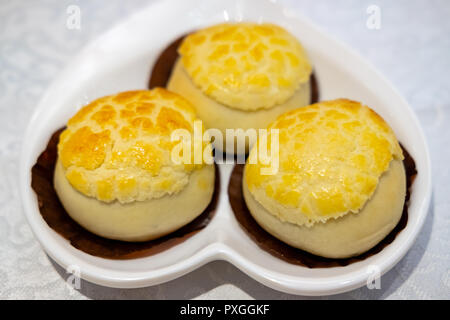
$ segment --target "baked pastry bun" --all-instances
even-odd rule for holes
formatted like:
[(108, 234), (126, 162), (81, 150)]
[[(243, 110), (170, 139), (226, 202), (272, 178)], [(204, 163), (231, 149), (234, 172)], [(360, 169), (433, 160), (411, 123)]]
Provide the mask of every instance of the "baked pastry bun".
[[(310, 79), (312, 68), (304, 49), (298, 40), (284, 29), (272, 24), (238, 23), (215, 25), (190, 34), (183, 41), (178, 50), (180, 57), (176, 63), (168, 83), (168, 89), (182, 95), (190, 101), (196, 109), (199, 118), (203, 120), (205, 127), (219, 129), (226, 142), (226, 129), (255, 129), (264, 128), (279, 115), (289, 110), (310, 104)], [(223, 144), (214, 146), (223, 150)]]
[[(358, 255), (370, 249), (388, 235), (397, 224), (401, 217), (406, 195), (406, 181), (402, 150), (393, 132), (386, 122), (370, 108), (354, 101), (341, 99), (314, 104), (285, 113), (270, 125), (269, 129), (279, 129), (279, 168), (274, 174), (262, 174), (261, 169), (266, 166), (257, 157), (259, 142), (252, 148), (245, 169), (243, 179), (243, 193), (248, 209), (259, 225), (275, 237), (288, 244), (319, 256), (330, 258), (344, 258)], [(269, 153), (273, 143), (268, 145)]]
[[(150, 91), (129, 91), (97, 99), (80, 110), (68, 121), (66, 129), (62, 132), (58, 146), (58, 155), (54, 178), (55, 190), (68, 214), (83, 227), (100, 236), (107, 238), (128, 241), (144, 241), (154, 239), (169, 233), (185, 225), (201, 214), (210, 202), (213, 194), (215, 175), (214, 165), (201, 161), (187, 161), (182, 163), (175, 161), (172, 155), (173, 148), (179, 143), (170, 138), (175, 129), (183, 129), (192, 132), (196, 118), (195, 111), (188, 101), (178, 95), (161, 88), (157, 88)], [(200, 144), (204, 154), (211, 154), (211, 144), (207, 141)]]

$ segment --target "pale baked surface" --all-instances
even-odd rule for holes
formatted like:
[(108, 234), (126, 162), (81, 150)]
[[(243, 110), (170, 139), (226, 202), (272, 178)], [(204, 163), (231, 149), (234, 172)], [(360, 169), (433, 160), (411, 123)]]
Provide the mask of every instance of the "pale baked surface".
[[(385, 121), (371, 109), (357, 102), (343, 99), (318, 103), (283, 114), (269, 126), (269, 129), (279, 129), (279, 171), (273, 175), (262, 175), (260, 169), (266, 166), (259, 161), (255, 164), (247, 164), (245, 179), (251, 193), (261, 205), (280, 220), (299, 225), (311, 226), (317, 222), (324, 222), (331, 218), (337, 218), (351, 212), (357, 213), (371, 197), (377, 187), (380, 177), (389, 167), (390, 162), (394, 159), (403, 160), (403, 154), (394, 133)], [(255, 146), (250, 153), (250, 159), (256, 157), (257, 150)]]
[(109, 202), (100, 201), (95, 198), (85, 196), (72, 187), (64, 176), (64, 170), (59, 159), (55, 167), (54, 184), (57, 194), (68, 214), (84, 228), (102, 237), (125, 241), (144, 241), (155, 239), (174, 231), (190, 222), (202, 213), (211, 201), (214, 192), (215, 174), (214, 165), (206, 165), (201, 168), (192, 172), (189, 177), (189, 182), (180, 192), (155, 199), (125, 203), (120, 203), (119, 201)]
[(305, 51), (299, 41), (284, 29), (272, 24), (238, 23), (236, 24), (219, 24), (198, 31), (186, 37), (179, 49), (183, 66), (196, 86), (200, 88), (205, 94), (218, 102), (230, 107), (248, 111), (273, 107), (284, 102), (291, 97), (301, 84), (309, 80), (312, 68)]
[[(235, 108), (230, 108), (216, 101), (203, 93), (192, 81), (182, 65), (180, 58), (176, 63), (167, 86), (168, 89), (181, 95), (190, 101), (195, 108), (197, 116), (202, 120), (206, 128), (212, 128), (220, 130), (224, 138), (223, 143), (214, 139), (214, 146), (220, 150), (224, 150), (226, 143), (226, 129), (260, 129), (265, 128), (280, 115), (288, 111), (310, 104), (311, 90), (310, 80), (301, 84), (297, 91), (287, 100), (283, 103), (267, 109), (262, 109), (251, 111), (240, 110)], [(237, 149), (235, 153), (241, 153)], [(250, 151), (247, 147), (245, 152)]]
[(61, 135), (58, 147), (58, 155), (64, 168), (66, 178), (73, 187), (84, 195), (106, 202), (117, 200), (122, 203), (153, 199), (179, 192), (188, 184), (190, 172), (203, 165), (190, 165), (176, 164), (172, 161), (170, 153), (174, 145), (179, 142), (170, 142), (171, 131), (180, 128), (193, 131), (193, 123), (196, 118), (195, 112), (189, 102), (180, 96), (160, 88), (152, 90), (131, 91), (103, 97), (94, 101), (81, 109), (68, 121), (67, 128)]
[(292, 246), (320, 256), (331, 258), (346, 258), (366, 252), (383, 240), (395, 227), (401, 218), (406, 194), (406, 177), (402, 160), (392, 160), (388, 170), (380, 177), (378, 185), (374, 193), (370, 199), (357, 214), (348, 214), (336, 219), (330, 219), (323, 223), (317, 223), (312, 226), (302, 225), (282, 221), (265, 209), (250, 193), (245, 182), (243, 186), (243, 194), (249, 211), (261, 227), (278, 239)]

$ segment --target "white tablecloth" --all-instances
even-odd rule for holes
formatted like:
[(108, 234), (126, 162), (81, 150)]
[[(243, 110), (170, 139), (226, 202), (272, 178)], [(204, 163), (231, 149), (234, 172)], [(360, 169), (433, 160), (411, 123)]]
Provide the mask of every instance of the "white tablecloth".
[[(66, 273), (45, 254), (35, 239), (25, 220), (18, 192), (18, 162), (23, 132), (40, 97), (57, 73), (83, 45), (113, 25), (119, 20), (151, 2), (144, 0), (123, 1), (119, 0), (97, 1), (79, 0), (0, 1), (0, 298), (19, 299), (25, 298), (74, 299), (136, 298), (151, 299), (175, 298), (268, 299), (294, 299), (303, 297), (284, 294), (265, 287), (226, 262), (213, 262), (185, 276), (165, 284), (142, 289), (122, 290), (103, 287), (82, 281), (80, 291), (70, 290), (65, 281)], [(347, 43), (372, 62), (399, 90), (415, 110), (425, 131), (431, 151), (434, 189), (431, 208), (423, 230), (411, 250), (392, 270), (382, 277), (380, 290), (359, 289), (343, 294), (324, 298), (340, 298), (361, 299), (372, 298), (407, 299), (450, 298), (450, 124), (450, 81), (450, 1), (444, 0), (397, 1), (379, 0), (373, 2), (364, 0), (332, 1), (292, 1), (279, 1), (295, 9), (338, 38)], [(81, 30), (71, 30), (66, 27), (68, 5), (78, 5), (81, 10)], [(367, 9), (372, 4), (378, 5), (381, 11), (381, 29), (373, 30), (366, 28)]]

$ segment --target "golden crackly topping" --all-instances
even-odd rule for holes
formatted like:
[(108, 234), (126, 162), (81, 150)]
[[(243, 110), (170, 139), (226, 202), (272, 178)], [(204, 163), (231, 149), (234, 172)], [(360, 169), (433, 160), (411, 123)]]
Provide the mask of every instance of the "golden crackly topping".
[[(117, 200), (123, 203), (157, 198), (180, 191), (187, 185), (190, 173), (203, 165), (175, 164), (171, 159), (171, 150), (178, 142), (171, 142), (170, 136), (174, 129), (186, 129), (191, 132), (196, 118), (194, 109), (183, 97), (160, 88), (149, 91), (130, 91), (100, 98), (83, 107), (68, 121), (67, 128), (62, 132), (58, 146), (58, 156), (65, 170), (66, 177), (72, 186), (83, 194), (105, 202)], [(210, 147), (210, 143), (203, 143), (203, 148)]]
[[(259, 202), (270, 212), (283, 221), (303, 225), (310, 226), (319, 221), (324, 222), (331, 218), (337, 218), (350, 212), (357, 213), (375, 191), (380, 177), (389, 167), (392, 159), (403, 159), (402, 151), (393, 132), (386, 122), (371, 109), (356, 102), (344, 99), (322, 102), (285, 113), (270, 125), (268, 129), (279, 129), (279, 171), (274, 175), (262, 175), (260, 169), (267, 166), (258, 161), (254, 164), (247, 164), (245, 178), (250, 191), (255, 198)], [(256, 159), (257, 148), (251, 149), (250, 158)], [(269, 143), (269, 156), (271, 147)]]
[(284, 29), (278, 26), (270, 24), (240, 23), (236, 24), (219, 24), (193, 33), (186, 37), (179, 49), (183, 66), (197, 87), (210, 97), (221, 103), (231, 107), (243, 110), (256, 110), (262, 108), (270, 108), (285, 101), (291, 97), (301, 84), (309, 80), (312, 69), (305, 52), (298, 40)]

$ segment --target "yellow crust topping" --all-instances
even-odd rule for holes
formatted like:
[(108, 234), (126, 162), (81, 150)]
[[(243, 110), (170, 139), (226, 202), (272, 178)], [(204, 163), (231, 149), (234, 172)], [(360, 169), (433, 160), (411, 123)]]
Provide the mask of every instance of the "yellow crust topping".
[[(246, 182), (252, 195), (270, 212), (282, 220), (296, 224), (310, 226), (319, 221), (324, 222), (331, 218), (337, 218), (350, 212), (357, 213), (370, 198), (376, 189), (380, 176), (388, 169), (392, 159), (403, 159), (402, 151), (392, 130), (380, 116), (368, 107), (356, 102), (344, 99), (332, 101), (322, 102), (285, 113), (270, 125), (269, 129), (279, 129), (279, 171), (273, 175), (262, 175), (261, 169), (268, 166), (260, 163), (247, 164), (245, 175)], [(255, 159), (259, 140), (249, 155), (251, 159)], [(269, 156), (271, 147), (269, 143)]]
[[(191, 132), (196, 115), (190, 103), (180, 96), (160, 88), (149, 91), (130, 91), (100, 98), (83, 107), (68, 121), (67, 128), (62, 132), (58, 146), (58, 155), (65, 170), (65, 176), (74, 188), (85, 195), (106, 202), (117, 200), (122, 203), (141, 201), (179, 192), (187, 185), (190, 173), (203, 165), (175, 164), (171, 158), (171, 150), (178, 142), (171, 142), (170, 136), (174, 129), (186, 129)], [(203, 148), (210, 147), (209, 143), (203, 143)]]
[(270, 108), (285, 101), (291, 97), (301, 84), (309, 80), (312, 69), (305, 52), (298, 40), (284, 29), (272, 24), (240, 23), (236, 24), (220, 24), (200, 30), (186, 37), (179, 49), (183, 66), (196, 86), (213, 99), (227, 106), (243, 110), (255, 110), (263, 108)]

